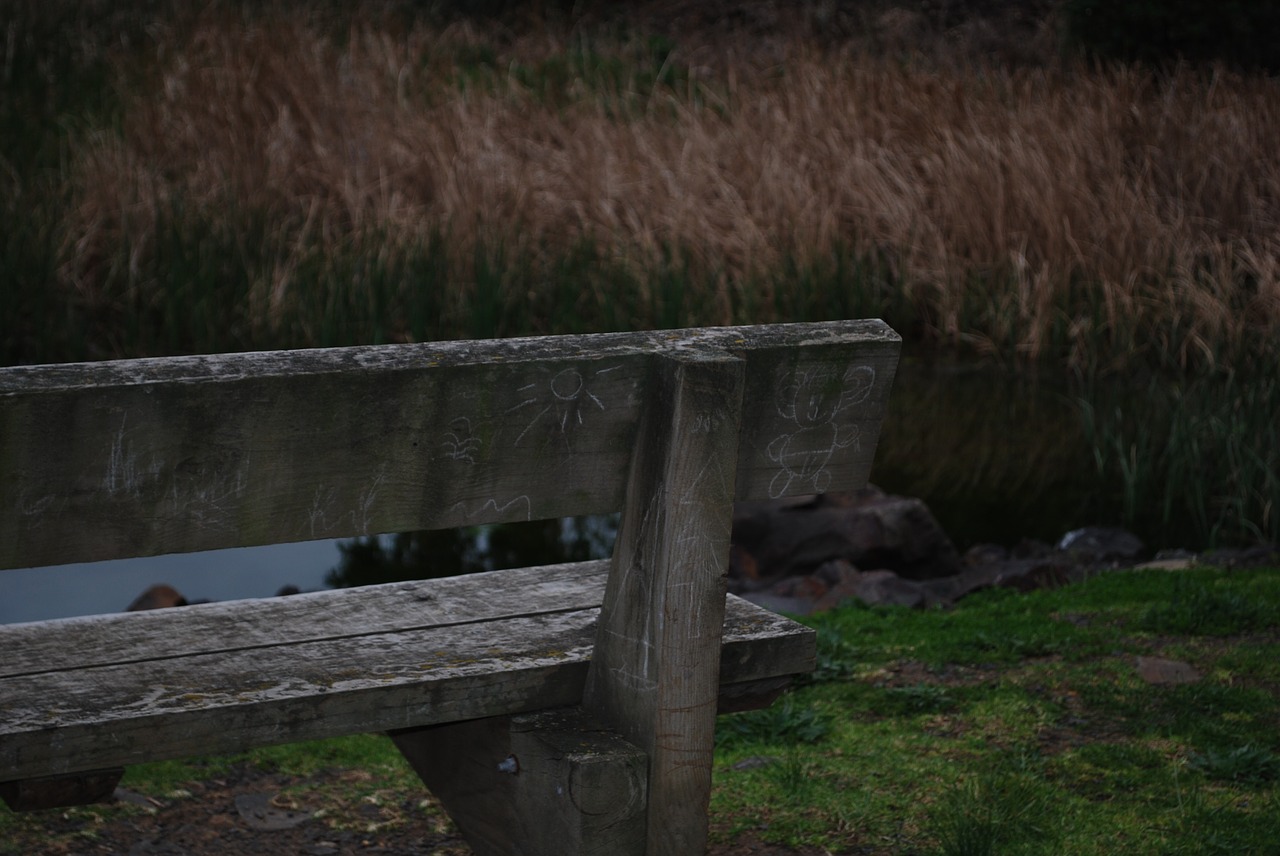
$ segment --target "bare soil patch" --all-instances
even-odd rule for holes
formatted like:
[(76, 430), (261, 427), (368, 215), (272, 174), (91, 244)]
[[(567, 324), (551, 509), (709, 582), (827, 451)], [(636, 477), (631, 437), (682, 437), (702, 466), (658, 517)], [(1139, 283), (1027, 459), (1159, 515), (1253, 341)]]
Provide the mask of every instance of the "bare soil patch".
[[(112, 805), (32, 814), (2, 851), (45, 856), (283, 856), (347, 856), (373, 854), (393, 856), (470, 856), (471, 850), (425, 787), (417, 796), (390, 803), (355, 797), (350, 792), (368, 775), (362, 771), (334, 769), (307, 778), (277, 774), (243, 762), (217, 778), (190, 784), (164, 798), (155, 798), (120, 788)], [(711, 847), (708, 856), (818, 856), (823, 852), (814, 848), (793, 848), (763, 842), (748, 834), (737, 841)]]

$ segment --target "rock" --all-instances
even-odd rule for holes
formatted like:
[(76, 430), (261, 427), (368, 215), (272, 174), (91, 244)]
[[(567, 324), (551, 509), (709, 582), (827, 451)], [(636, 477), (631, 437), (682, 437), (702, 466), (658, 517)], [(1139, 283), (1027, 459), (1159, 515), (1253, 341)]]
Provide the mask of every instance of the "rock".
[(139, 611), (188, 605), (188, 601), (175, 589), (168, 585), (162, 584), (157, 584), (149, 587), (128, 606), (126, 611)]
[(299, 810), (287, 805), (279, 805), (279, 797), (268, 794), (241, 794), (236, 796), (234, 802), (237, 812), (244, 823), (254, 830), (276, 831), (293, 828), (312, 818), (313, 814), (310, 810)]
[(888, 495), (873, 488), (852, 493), (817, 496), (803, 503), (755, 502), (737, 505), (733, 527), (733, 542), (753, 558), (756, 578), (738, 585), (745, 590), (772, 583), (777, 578), (808, 574), (829, 561), (842, 558), (857, 567), (889, 570), (906, 579), (920, 580), (952, 575), (961, 571), (961, 562), (954, 546), (922, 500)]
[(732, 769), (739, 771), (751, 770), (774, 765), (782, 760), (776, 756), (750, 756), (737, 762), (732, 765)]
[(1146, 683), (1157, 685), (1170, 685), (1192, 683), (1200, 680), (1202, 676), (1195, 668), (1184, 662), (1154, 657), (1138, 656), (1136, 662), (1136, 668), (1139, 675)]
[(1037, 539), (1023, 538), (1010, 550), (1010, 557), (1016, 559), (1030, 559), (1045, 558), (1058, 552), (1055, 547)]
[(742, 598), (756, 605), (776, 613), (782, 614), (802, 616), (813, 614), (815, 602), (811, 599), (776, 596), (764, 591), (744, 592)]
[(997, 587), (1013, 588), (1023, 591), (1060, 587), (1083, 578), (1084, 570), (1067, 556), (1059, 555), (1035, 559), (1015, 560), (997, 565), (993, 585)]
[(963, 553), (962, 562), (967, 567), (972, 567), (988, 565), (1000, 562), (1007, 561), (1010, 557), (1010, 551), (1001, 545), (981, 543), (971, 547)]
[(844, 559), (835, 559), (822, 565), (811, 575), (826, 584), (828, 591), (843, 586), (854, 585), (864, 575), (848, 561)]
[(829, 591), (830, 585), (824, 580), (816, 575), (805, 575), (784, 578), (769, 588), (768, 593), (776, 597), (814, 601), (823, 596)]
[(1064, 535), (1058, 545), (1058, 550), (1069, 553), (1078, 559), (1087, 562), (1132, 561), (1144, 552), (1145, 547), (1141, 540), (1126, 530), (1115, 527), (1090, 526), (1071, 531)]
[[(1144, 550), (1143, 542), (1127, 530), (1111, 527), (1087, 527), (1067, 533), (1057, 546), (1026, 538), (1010, 549), (996, 544), (977, 544), (960, 556), (925, 504), (919, 499), (889, 495), (870, 487), (856, 492), (798, 497), (770, 502), (740, 503), (735, 509), (729, 575), (729, 589), (769, 609), (802, 615), (834, 608), (853, 598), (869, 605), (947, 606), (972, 593), (998, 587), (1027, 591), (1075, 583), (1104, 568), (1131, 567)], [(1175, 568), (1215, 560), (1229, 567), (1280, 563), (1280, 551), (1273, 545), (1242, 550), (1218, 551), (1198, 559), (1185, 551), (1157, 556), (1168, 561), (1138, 566)]]
[(744, 586), (760, 582), (760, 574), (758, 564), (753, 556), (747, 549), (736, 543), (731, 543), (729, 558), (729, 579), (739, 581)]
[(1196, 559), (1192, 558), (1174, 558), (1170, 559), (1158, 559), (1138, 564), (1133, 566), (1133, 570), (1165, 570), (1170, 571), (1185, 570), (1193, 567), (1200, 563)]
[(899, 605), (913, 607), (925, 606), (927, 598), (920, 583), (903, 579), (891, 571), (879, 570), (864, 572), (857, 570), (847, 560), (838, 559), (825, 563), (812, 574), (782, 578), (764, 591), (748, 592), (743, 595), (745, 599), (770, 609), (803, 615), (835, 608), (850, 599), (857, 599), (868, 605)]
[(814, 603), (814, 611), (824, 611), (836, 608), (849, 599), (855, 598), (870, 606), (903, 606), (918, 608), (926, 605), (927, 598), (920, 583), (905, 579), (887, 569), (860, 573), (853, 579), (832, 588)]
[(1280, 546), (1269, 544), (1263, 544), (1245, 548), (1226, 548), (1213, 550), (1203, 554), (1199, 559), (1202, 564), (1229, 569), (1238, 569), (1280, 565)]

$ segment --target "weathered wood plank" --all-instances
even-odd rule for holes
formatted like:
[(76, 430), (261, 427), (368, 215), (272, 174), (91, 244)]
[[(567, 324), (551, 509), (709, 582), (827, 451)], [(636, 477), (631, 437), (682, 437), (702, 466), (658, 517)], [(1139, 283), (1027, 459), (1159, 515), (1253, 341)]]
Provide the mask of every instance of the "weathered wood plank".
[(866, 480), (897, 358), (899, 337), (877, 320), (208, 356), (0, 369), (0, 553), (0, 569), (375, 533), (619, 511), (645, 377), (655, 354), (728, 352), (745, 358), (747, 401), (739, 444), (737, 497), (756, 498), (860, 487)]
[[(392, 633), (370, 631), (367, 635), (229, 651), (230, 644), (215, 644), (218, 653), (183, 655), (184, 617), (204, 607), (155, 612), (167, 620), (171, 651), (154, 645), (151, 660), (71, 671), (62, 670), (0, 678), (0, 781), (48, 776), (186, 756), (236, 752), (259, 746), (568, 706), (580, 702), (595, 633), (596, 608)], [(814, 661), (813, 631), (733, 597), (727, 611), (720, 674), (727, 685), (809, 671)], [(307, 626), (325, 623), (324, 601), (315, 601), (314, 609), (292, 614), (291, 621)], [(75, 620), (13, 626), (36, 636), (67, 629)], [(221, 633), (235, 637), (240, 630), (229, 613)], [(281, 636), (307, 636), (281, 624)], [(21, 645), (21, 633), (8, 639)]]
[(172, 657), (251, 650), (313, 641), (336, 640), (379, 632), (403, 632), (518, 617), (546, 612), (595, 608), (601, 601), (609, 561), (595, 561), (496, 571), (483, 575), (483, 585), (471, 576), (394, 583), (268, 599), (223, 602), (152, 611), (91, 616), (25, 624), (0, 625), (0, 678)]
[(720, 648), (743, 383), (744, 365), (740, 359), (684, 355), (657, 363), (630, 471), (626, 505), (615, 545), (614, 564), (605, 593), (584, 706), (649, 755), (648, 854), (699, 853), (705, 851), (719, 661), (705, 653)]

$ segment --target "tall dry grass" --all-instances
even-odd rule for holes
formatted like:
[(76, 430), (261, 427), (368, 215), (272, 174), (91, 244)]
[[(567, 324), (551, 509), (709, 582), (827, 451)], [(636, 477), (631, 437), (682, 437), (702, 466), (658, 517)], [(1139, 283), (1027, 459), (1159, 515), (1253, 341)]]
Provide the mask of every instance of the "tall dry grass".
[[(317, 295), (298, 267), (320, 247), (386, 253), (434, 234), (445, 236), (464, 289), (478, 248), (500, 243), (512, 257), (537, 265), (587, 240), (638, 279), (678, 248), (692, 286), (710, 293), (711, 322), (767, 321), (773, 295), (749, 292), (788, 287), (772, 273), (787, 265), (821, 265), (837, 254), (874, 257), (887, 266), (925, 336), (1012, 358), (1060, 358), (1082, 367), (1145, 358), (1185, 366), (1227, 359), (1280, 334), (1280, 81), (1184, 70), (1162, 75), (1131, 69), (1090, 70), (1067, 66), (1011, 70), (980, 62), (944, 68), (792, 44), (772, 44), (767, 63), (745, 39), (681, 46), (653, 61), (644, 37), (544, 30), (521, 37), (471, 24), (399, 27), (359, 22), (340, 37), (295, 17), (210, 15), (190, 28), (156, 36), (147, 57), (120, 60), (120, 127), (81, 135), (70, 153), (61, 286), (91, 302), (126, 257), (130, 269), (144, 270), (166, 216), (231, 224), (248, 213), (271, 232), (277, 255), (252, 282), (250, 315), (270, 328)], [(129, 287), (164, 290), (165, 282), (143, 277)], [(654, 83), (676, 67), (675, 83)]]

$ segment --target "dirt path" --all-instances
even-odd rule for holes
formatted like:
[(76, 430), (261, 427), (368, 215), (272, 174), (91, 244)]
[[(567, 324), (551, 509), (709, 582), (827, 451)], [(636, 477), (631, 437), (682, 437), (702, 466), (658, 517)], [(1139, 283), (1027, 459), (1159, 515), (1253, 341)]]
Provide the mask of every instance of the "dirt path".
[[(350, 798), (370, 776), (360, 770), (332, 770), (306, 779), (275, 774), (241, 763), (216, 779), (185, 785), (162, 800), (120, 788), (112, 805), (24, 815), (16, 833), (0, 844), (0, 853), (30, 856), (226, 856), (347, 856), (351, 854), (386, 854), (390, 856), (467, 856), (472, 853), (427, 790), (414, 797), (388, 801), (376, 797)], [(818, 856), (822, 851), (781, 847), (746, 838), (711, 848), (709, 856)]]

